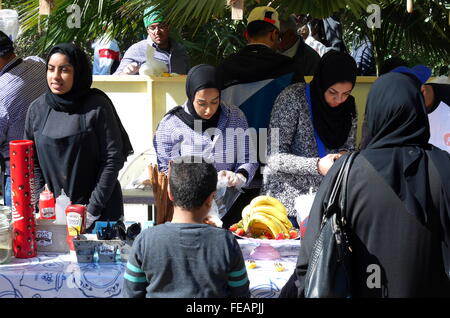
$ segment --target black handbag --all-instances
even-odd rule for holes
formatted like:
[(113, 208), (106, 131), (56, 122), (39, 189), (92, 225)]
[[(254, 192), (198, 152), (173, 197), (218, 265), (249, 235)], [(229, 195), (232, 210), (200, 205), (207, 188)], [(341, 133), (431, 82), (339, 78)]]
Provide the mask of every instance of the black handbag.
[(346, 203), (347, 181), (350, 167), (357, 153), (355, 152), (346, 157), (336, 177), (333, 187), (327, 200), (324, 200), (325, 209), (321, 225), (320, 233), (313, 246), (307, 271), (305, 278), (305, 287), (304, 292), (306, 298), (348, 298), (352, 296), (351, 281), (351, 248), (348, 233), (345, 228), (346, 223), (342, 213), (346, 208)]

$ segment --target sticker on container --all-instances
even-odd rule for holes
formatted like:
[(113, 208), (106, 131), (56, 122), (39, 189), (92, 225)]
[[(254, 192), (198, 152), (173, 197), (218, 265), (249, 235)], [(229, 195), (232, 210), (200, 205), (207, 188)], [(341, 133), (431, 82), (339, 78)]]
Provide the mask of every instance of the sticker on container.
[(36, 239), (37, 245), (42, 247), (44, 246), (48, 246), (52, 245), (52, 232), (44, 231), (36, 231)]
[(103, 244), (98, 247), (98, 253), (106, 255), (111, 255), (115, 254), (116, 250), (117, 249), (113, 246), (105, 244)]
[(51, 218), (55, 216), (55, 209), (52, 207), (48, 208), (43, 208), (41, 209), (43, 218)]
[(73, 236), (74, 237), (80, 234), (81, 233), (82, 221), (82, 216), (78, 213), (67, 213), (67, 225), (69, 236)]

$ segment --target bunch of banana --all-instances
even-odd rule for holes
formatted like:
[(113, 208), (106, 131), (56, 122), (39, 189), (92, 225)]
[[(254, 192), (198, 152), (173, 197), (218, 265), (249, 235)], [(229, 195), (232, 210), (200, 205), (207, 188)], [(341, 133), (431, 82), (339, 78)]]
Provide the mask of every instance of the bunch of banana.
[(289, 236), (289, 232), (293, 226), (292, 225), (287, 216), (287, 210), (281, 202), (275, 198), (265, 195), (263, 196), (259, 196), (253, 199), (248, 206), (245, 207), (242, 212), (242, 221), (244, 232), (251, 232), (253, 236), (260, 236), (269, 233), (274, 239), (280, 234)]

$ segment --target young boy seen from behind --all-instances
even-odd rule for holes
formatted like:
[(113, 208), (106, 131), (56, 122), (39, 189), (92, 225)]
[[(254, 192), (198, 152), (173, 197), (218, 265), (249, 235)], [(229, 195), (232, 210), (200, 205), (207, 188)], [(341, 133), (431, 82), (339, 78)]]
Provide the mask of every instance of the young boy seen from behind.
[(194, 163), (202, 161), (198, 158), (189, 157), (178, 160), (172, 164), (169, 174), (169, 196), (174, 205), (174, 212), (172, 222), (155, 226), (144, 231), (136, 238), (130, 254), (124, 278), (124, 296), (132, 298), (154, 298), (158, 297), (171, 298), (194, 298), (231, 297), (249, 297), (249, 284), (244, 261), (239, 245), (231, 232), (225, 229), (212, 226), (202, 223), (211, 207), (215, 195), (217, 179), (217, 173), (213, 165), (206, 163)]

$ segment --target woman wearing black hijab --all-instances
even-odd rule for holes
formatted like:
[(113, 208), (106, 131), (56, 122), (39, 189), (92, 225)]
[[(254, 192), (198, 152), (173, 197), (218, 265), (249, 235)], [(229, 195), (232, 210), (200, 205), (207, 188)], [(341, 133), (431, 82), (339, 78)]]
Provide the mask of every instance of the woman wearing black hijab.
[[(352, 249), (352, 280), (354, 297), (450, 297), (450, 156), (445, 152), (429, 144), (429, 126), (419, 82), (414, 78), (404, 74), (390, 73), (379, 78), (373, 85), (368, 97), (365, 116), (367, 145), (357, 156), (350, 170), (346, 196), (347, 204), (344, 216), (348, 224)], [(302, 243), (295, 273), (298, 289), (293, 292), (301, 298), (304, 294), (304, 284), (312, 247), (319, 232), (324, 208), (323, 202), (336, 177), (343, 160), (335, 163), (323, 181), (314, 201), (305, 238)]]
[[(251, 142), (244, 136), (248, 126), (246, 117), (240, 109), (234, 106), (221, 103), (219, 86), (217, 80), (216, 67), (205, 64), (201, 64), (192, 68), (187, 75), (186, 88), (187, 102), (182, 106), (178, 106), (167, 113), (158, 125), (154, 139), (154, 146), (157, 156), (159, 170), (167, 173), (170, 161), (182, 156), (199, 156), (213, 162), (217, 171), (228, 179), (228, 186), (240, 188), (250, 183), (258, 167), (256, 156), (256, 151), (251, 149)], [(240, 211), (229, 220), (224, 220), (224, 226), (228, 226), (240, 219)]]
[[(341, 152), (350, 152), (355, 149), (356, 137), (356, 126), (357, 122), (354, 97), (350, 95), (355, 84), (357, 71), (356, 63), (349, 54), (332, 50), (324, 55), (320, 61), (311, 84), (297, 83), (289, 86), (279, 95), (274, 105), (271, 116), (270, 127), (272, 136), (268, 138), (269, 148), (269, 155), (268, 164), (264, 173), (264, 181), (263, 192), (280, 200), (287, 207), (290, 218), (294, 225), (300, 224), (302, 232), (305, 229), (301, 223), (305, 221), (310, 209), (304, 208), (301, 217), (294, 208), (296, 198), (309, 193), (311, 188), (316, 192), (321, 181)], [(279, 138), (273, 136), (278, 128)], [(273, 144), (274, 139), (279, 144)]]
[(87, 204), (87, 228), (91, 226), (95, 220), (115, 221), (123, 216), (123, 203), (121, 189), (117, 176), (127, 158), (133, 151), (127, 134), (123, 127), (112, 103), (103, 91), (91, 89), (92, 79), (91, 65), (85, 53), (73, 44), (63, 43), (52, 48), (47, 59), (47, 75), (48, 91), (32, 103), (27, 114), (25, 128), (25, 138), (35, 142), (36, 186), (40, 190), (46, 183), (57, 198), (63, 188), (74, 204)]

